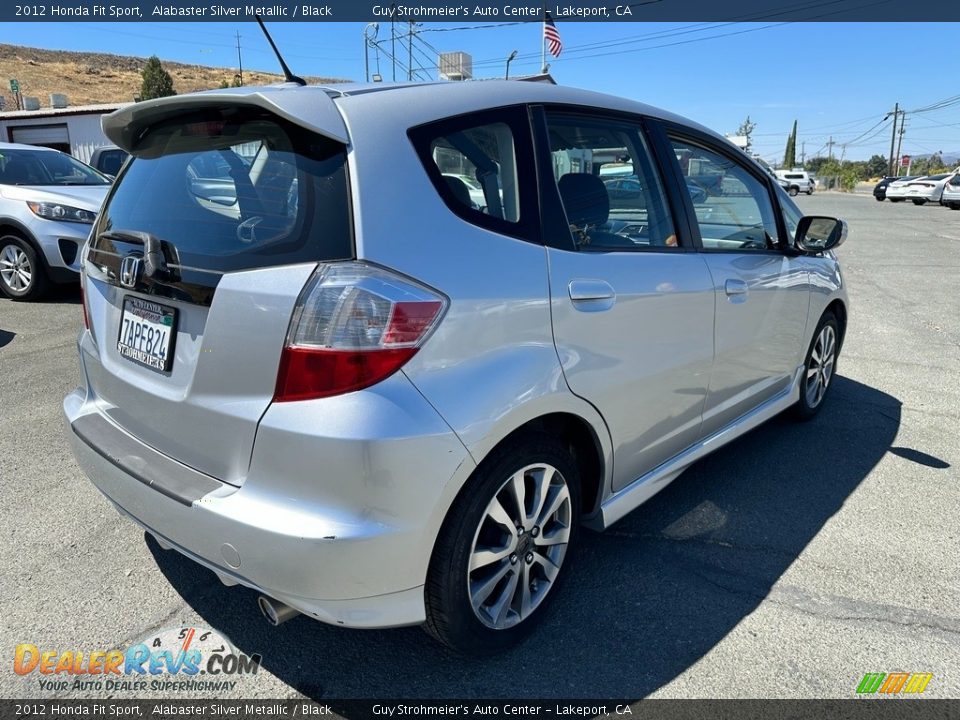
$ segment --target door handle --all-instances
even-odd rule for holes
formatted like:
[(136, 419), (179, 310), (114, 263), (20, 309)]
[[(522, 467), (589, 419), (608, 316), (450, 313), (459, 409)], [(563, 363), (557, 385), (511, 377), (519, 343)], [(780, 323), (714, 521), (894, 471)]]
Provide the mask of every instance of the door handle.
[(748, 287), (745, 281), (738, 279), (727, 279), (725, 283), (725, 292), (727, 296), (735, 296), (748, 294)]
[(568, 293), (571, 300), (578, 309), (585, 310), (606, 310), (613, 306), (616, 298), (616, 294), (612, 286), (604, 280), (584, 279), (586, 280), (572, 280), (568, 285)]

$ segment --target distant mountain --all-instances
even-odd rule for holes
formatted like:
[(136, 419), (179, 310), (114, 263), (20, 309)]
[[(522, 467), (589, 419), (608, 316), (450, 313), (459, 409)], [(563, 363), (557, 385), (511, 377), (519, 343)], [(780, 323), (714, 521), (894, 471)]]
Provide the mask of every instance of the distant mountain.
[[(18, 79), (22, 96), (35, 96), (40, 99), (41, 107), (49, 106), (49, 93), (65, 93), (71, 106), (88, 104), (132, 101), (139, 92), (141, 85), (141, 70), (146, 62), (146, 58), (108, 54), (39, 49), (0, 43), (0, 79), (3, 83), (0, 94), (5, 100), (4, 110), (16, 109), (14, 99), (9, 90), (8, 79)], [(162, 65), (172, 75), (175, 90), (180, 94), (200, 90), (218, 88), (223, 80), (231, 84), (237, 69), (185, 64), (161, 59)], [(283, 79), (280, 74), (244, 69), (243, 73), (245, 85), (258, 85), (278, 82)], [(322, 77), (307, 77), (308, 82), (317, 84), (343, 82), (337, 79)]]

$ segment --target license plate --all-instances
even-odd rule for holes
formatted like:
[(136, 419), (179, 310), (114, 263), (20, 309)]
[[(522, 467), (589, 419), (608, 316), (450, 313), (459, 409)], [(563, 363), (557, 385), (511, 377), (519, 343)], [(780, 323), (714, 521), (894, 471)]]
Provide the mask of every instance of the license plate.
[(140, 298), (126, 297), (124, 301), (117, 344), (119, 354), (132, 361), (161, 372), (169, 371), (172, 364), (173, 339), (176, 331), (176, 309)]

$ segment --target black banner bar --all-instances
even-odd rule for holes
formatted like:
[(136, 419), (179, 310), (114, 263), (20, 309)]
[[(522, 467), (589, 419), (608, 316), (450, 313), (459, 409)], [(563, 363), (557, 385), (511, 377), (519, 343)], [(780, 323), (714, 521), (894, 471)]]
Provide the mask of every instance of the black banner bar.
[(238, 720), (272, 718), (345, 718), (349, 720), (406, 720), (411, 718), (542, 719), (578, 720), (582, 718), (645, 720), (887, 720), (955, 720), (960, 717), (960, 700), (864, 699), (845, 700), (564, 700), (332, 700), (328, 702), (305, 700), (24, 700), (0, 700), (0, 717), (21, 720), (61, 720), (67, 718), (136, 718), (140, 720), (167, 720), (177, 718), (229, 718)]
[(539, 0), (505, 0), (473, 2), (453, 0), (428, 0), (407, 2), (338, 0), (145, 0), (41, 0), (34, 2), (16, 1), (0, 3), (0, 22), (146, 22), (150, 21), (227, 22), (252, 21), (258, 13), (267, 22), (340, 22), (405, 21), (449, 23), (508, 22), (542, 22), (545, 8), (556, 22), (693, 22), (819, 22), (869, 21), (874, 22), (960, 21), (960, 4), (954, 0), (928, 0), (922, 3), (908, 3), (901, 0), (787, 0), (775, 3), (768, 0), (620, 0), (578, 0), (544, 3)]

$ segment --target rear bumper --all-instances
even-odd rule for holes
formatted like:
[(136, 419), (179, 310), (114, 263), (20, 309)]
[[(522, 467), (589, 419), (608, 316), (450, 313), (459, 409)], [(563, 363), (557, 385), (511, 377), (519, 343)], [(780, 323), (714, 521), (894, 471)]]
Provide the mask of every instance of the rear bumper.
[(262, 419), (246, 483), (238, 488), (192, 470), (135, 439), (100, 413), (97, 399), (81, 387), (63, 401), (69, 436), (78, 463), (98, 489), (123, 513), (166, 544), (216, 573), (225, 584), (239, 583), (281, 601), (324, 622), (352, 627), (387, 627), (417, 624), (425, 619), (423, 588), (433, 543), (447, 507), (449, 491), (473, 470), (474, 465), (462, 444), (400, 372), (377, 387), (369, 398), (363, 392), (319, 401), (274, 405)]

